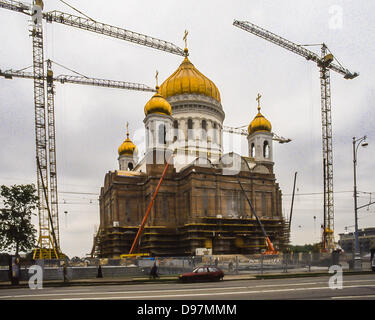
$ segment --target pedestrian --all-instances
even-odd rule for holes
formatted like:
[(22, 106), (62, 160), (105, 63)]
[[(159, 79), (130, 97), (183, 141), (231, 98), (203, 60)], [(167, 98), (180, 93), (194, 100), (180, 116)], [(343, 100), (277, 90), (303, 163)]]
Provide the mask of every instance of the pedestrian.
[(67, 267), (65, 262), (63, 265), (63, 275), (64, 283), (67, 283), (68, 282), (67, 271)]
[(19, 283), (20, 270), (19, 267), (19, 258), (17, 257), (12, 257), (11, 269), (12, 271), (12, 276), (11, 281), (12, 279), (12, 285), (18, 285)]
[(157, 269), (156, 262), (154, 262), (154, 264), (152, 268), (151, 267), (150, 275), (150, 279), (152, 275), (153, 279), (154, 279), (160, 276), (158, 274), (157, 272)]
[(231, 271), (232, 271), (233, 267), (233, 264), (231, 260), (228, 265), (228, 270)]
[(215, 267), (218, 267), (218, 263), (219, 261), (217, 257), (216, 256), (215, 263)]
[(14, 282), (12, 270), (12, 257), (9, 256), (8, 263), (9, 268), (8, 271), (9, 281), (10, 279), (12, 286), (14, 283)]
[(101, 265), (99, 264), (97, 276), (97, 278), (103, 278)]

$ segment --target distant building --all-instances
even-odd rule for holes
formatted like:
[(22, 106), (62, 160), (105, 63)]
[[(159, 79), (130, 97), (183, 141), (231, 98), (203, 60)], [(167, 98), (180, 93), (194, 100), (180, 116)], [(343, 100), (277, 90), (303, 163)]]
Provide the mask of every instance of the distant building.
[[(372, 228), (359, 229), (358, 231), (360, 250), (360, 252), (362, 255), (370, 252), (371, 248), (375, 248), (375, 227), (370, 227)], [(354, 242), (355, 241), (354, 232), (350, 232), (352, 233), (345, 233), (339, 234), (340, 240), (339, 239), (339, 244), (343, 250), (347, 253), (354, 252), (355, 245)]]
[(130, 249), (170, 154), (174, 155), (147, 222), (139, 246), (140, 252), (160, 256), (196, 255), (197, 250), (211, 249), (213, 254), (254, 253), (266, 248), (265, 239), (238, 182), (239, 178), (274, 245), (281, 250), (288, 242), (287, 228), (282, 215), (281, 192), (273, 171), (273, 136), (271, 124), (260, 112), (260, 96), (258, 96), (258, 113), (248, 127), (248, 157), (231, 153), (223, 155), (223, 123), (225, 115), (222, 107), (220, 94), (215, 84), (196, 69), (189, 60), (186, 48), (186, 56), (180, 66), (160, 87), (156, 86), (157, 92), (144, 106), (146, 139), (146, 154), (139, 161), (136, 147), (127, 134), (127, 138), (119, 148), (119, 170), (107, 172), (100, 194), (100, 229), (93, 243), (96, 256), (111, 258), (128, 253)]

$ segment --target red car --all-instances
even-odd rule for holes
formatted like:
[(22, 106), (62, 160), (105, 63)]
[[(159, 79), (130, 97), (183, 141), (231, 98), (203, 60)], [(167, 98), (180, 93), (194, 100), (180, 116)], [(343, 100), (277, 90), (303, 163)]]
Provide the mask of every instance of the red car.
[(182, 274), (179, 276), (179, 280), (184, 282), (195, 281), (217, 281), (222, 280), (224, 276), (224, 272), (220, 269), (214, 266), (201, 266), (196, 268), (191, 272)]

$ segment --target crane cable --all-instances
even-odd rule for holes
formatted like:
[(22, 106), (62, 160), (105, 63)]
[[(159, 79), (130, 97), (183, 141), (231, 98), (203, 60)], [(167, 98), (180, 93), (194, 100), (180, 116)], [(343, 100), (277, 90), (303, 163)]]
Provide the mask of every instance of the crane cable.
[[(78, 72), (65, 66), (54, 61), (50, 59), (46, 59), (44, 62), (46, 63), (48, 60), (57, 65), (65, 69), (83, 77), (88, 79), (89, 77)], [(26, 67), (25, 67), (21, 69), (13, 71), (13, 72), (17, 73), (21, 72), (25, 70), (34, 67), (31, 65)], [(11, 69), (6, 71), (5, 72), (11, 71)]]
[(77, 9), (71, 5), (66, 2), (62, 0), (58, 0), (61, 2), (77, 12), (83, 15), (87, 18), (95, 22), (98, 22), (96, 21), (82, 12)]
[(51, 62), (63, 68), (72, 72), (81, 76), (85, 78), (89, 78), (88, 77), (76, 71), (74, 71), (74, 70), (64, 66), (50, 59), (49, 59)]

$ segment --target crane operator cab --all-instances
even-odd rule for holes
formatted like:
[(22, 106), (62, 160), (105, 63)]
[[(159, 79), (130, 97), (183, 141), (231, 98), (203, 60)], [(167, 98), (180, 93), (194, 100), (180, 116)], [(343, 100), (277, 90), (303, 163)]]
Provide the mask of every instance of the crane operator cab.
[(44, 6), (43, 1), (39, 0), (37, 0), (33, 6), (32, 9), (32, 19), (33, 23), (37, 26), (41, 26), (42, 24), (43, 13), (42, 12)]

